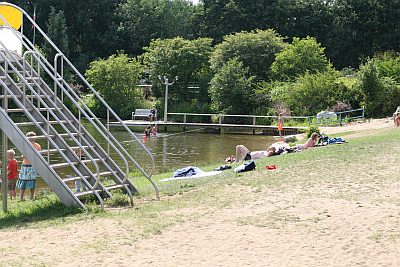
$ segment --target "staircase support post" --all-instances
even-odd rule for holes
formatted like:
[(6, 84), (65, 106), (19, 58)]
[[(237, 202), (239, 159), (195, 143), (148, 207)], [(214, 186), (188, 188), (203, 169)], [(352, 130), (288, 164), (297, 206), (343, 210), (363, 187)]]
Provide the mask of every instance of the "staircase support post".
[[(2, 184), (1, 182), (2, 188), (2, 208), (4, 212), (7, 212), (7, 207), (8, 185), (7, 168), (7, 164), (8, 156), (7, 158), (8, 139), (4, 131), (1, 131), (2, 139)], [(8, 105), (8, 100), (6, 96), (6, 91), (4, 87), (3, 90), (3, 95), (4, 97), (2, 103), (2, 108), (7, 111)]]
[(8, 139), (5, 133), (2, 131), (2, 179), (2, 208), (4, 212), (7, 212), (7, 200), (8, 190), (7, 163), (7, 155)]

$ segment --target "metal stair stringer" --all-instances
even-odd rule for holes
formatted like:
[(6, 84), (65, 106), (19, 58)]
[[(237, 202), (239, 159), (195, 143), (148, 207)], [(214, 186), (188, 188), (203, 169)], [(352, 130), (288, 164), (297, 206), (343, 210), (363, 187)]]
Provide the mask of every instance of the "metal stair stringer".
[[(108, 156), (108, 152), (103, 149), (92, 136), (63, 102), (61, 102), (59, 98), (53, 98), (54, 93), (43, 79), (37, 75), (37, 73), (33, 70), (29, 64), (24, 64), (24, 68), (34, 77), (37, 77), (38, 79), (33, 80), (33, 85), (39, 94), (45, 96), (39, 101), (54, 109), (50, 112), (55, 114), (59, 119), (66, 122), (64, 126), (68, 128), (71, 132), (79, 132), (79, 135), (84, 137), (85, 144), (79, 143), (83, 146), (86, 145), (92, 149), (97, 158), (101, 159), (100, 164), (113, 174), (110, 176), (114, 181), (116, 185), (123, 184), (125, 189), (133, 193), (137, 192), (138, 190), (129, 179), (124, 179), (126, 175), (125, 171), (123, 171), (113, 159)], [(21, 90), (17, 88), (14, 88), (14, 93), (21, 94)], [(107, 192), (107, 188), (100, 185), (103, 190)]]
[[(19, 87), (15, 85), (15, 81), (14, 83), (10, 76), (6, 76), (6, 82), (2, 81), (5, 85), (10, 94), (10, 99), (14, 99), (14, 102), (20, 107), (21, 107), (26, 116), (33, 122), (41, 122), (43, 123), (35, 126), (40, 128), (43, 133), (48, 136), (47, 139), (53, 143), (54, 148), (59, 151), (61, 156), (68, 162), (71, 167), (76, 167), (72, 166), (73, 162), (80, 162), (80, 160), (74, 152), (70, 149), (68, 145), (61, 136), (55, 129), (52, 125), (46, 126), (46, 119), (40, 112), (37, 108), (36, 109), (28, 98), (23, 101), (18, 100), (18, 96), (24, 97)], [(103, 201), (102, 197), (97, 192), (103, 192), (109, 196), (111, 196), (107, 189), (102, 184), (97, 182), (93, 182), (92, 187), (89, 191), (95, 195), (99, 200), (103, 208)], [(75, 168), (75, 173), (81, 177), (88, 175), (94, 177), (92, 173), (89, 170), (84, 164), (79, 164), (80, 168)], [(46, 103), (42, 97), (38, 102), (44, 103), (48, 112), (55, 113), (51, 109)], [(58, 121), (61, 120), (56, 116), (51, 116)], [(72, 137), (74, 138), (71, 134), (67, 134), (67, 137)], [(5, 72), (0, 67), (0, 73)], [(52, 140), (49, 140), (50, 136), (52, 136)], [(62, 152), (61, 150), (67, 150), (66, 152)], [(52, 168), (53, 164), (48, 166)], [(44, 96), (45, 99), (49, 96)], [(64, 123), (59, 123), (60, 126)], [(65, 124), (61, 126), (66, 127)], [(57, 178), (61, 181), (63, 179)], [(35, 96), (37, 100), (38, 96)]]
[[(35, 167), (38, 173), (43, 179), (53, 192), (55, 192), (65, 206), (78, 206), (84, 209), (84, 204), (79, 200), (63, 181), (59, 179), (57, 174), (48, 164), (44, 158), (33, 146), (30, 141), (26, 138), (24, 134), (15, 124), (4, 109), (0, 107), (0, 129), (5, 133), (8, 138), (24, 156), (26, 156)], [(3, 87), (7, 85), (2, 81), (0, 82)]]

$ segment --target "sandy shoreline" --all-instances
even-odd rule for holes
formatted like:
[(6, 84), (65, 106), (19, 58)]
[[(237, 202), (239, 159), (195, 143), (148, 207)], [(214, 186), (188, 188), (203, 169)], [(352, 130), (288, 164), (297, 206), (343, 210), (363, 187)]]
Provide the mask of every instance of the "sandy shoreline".
[[(230, 204), (189, 208), (180, 208), (163, 214), (182, 221), (164, 229), (158, 234), (142, 238), (135, 237), (132, 233), (139, 230), (132, 219), (128, 218), (101, 218), (78, 223), (70, 223), (64, 226), (40, 228), (29, 227), (25, 229), (11, 230), (2, 230), (0, 241), (0, 265), (35, 266), (39, 265), (50, 266), (218, 266), (400, 266), (400, 203), (392, 200), (400, 197), (400, 175), (389, 182), (373, 178), (399, 170), (395, 164), (397, 156), (384, 159), (371, 159), (371, 163), (378, 167), (370, 170), (364, 175), (360, 175), (359, 170), (347, 170), (342, 167), (331, 171), (332, 179), (316, 178), (318, 182), (287, 185), (256, 190), (248, 186), (232, 184), (224, 188), (221, 196), (233, 198)], [(363, 130), (393, 128), (393, 122), (384, 119), (338, 127), (320, 127), (321, 131), (327, 134), (337, 134), (344, 133), (350, 138), (360, 135)], [(301, 170), (292, 174), (301, 178)], [(400, 153), (400, 148), (393, 148), (394, 153)], [(272, 174), (268, 171), (265, 178)]]

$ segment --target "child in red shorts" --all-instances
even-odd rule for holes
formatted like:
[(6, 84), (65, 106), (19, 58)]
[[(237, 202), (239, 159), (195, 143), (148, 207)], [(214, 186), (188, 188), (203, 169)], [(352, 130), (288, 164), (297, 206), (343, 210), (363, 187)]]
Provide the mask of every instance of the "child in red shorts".
[(16, 159), (15, 158), (15, 151), (11, 149), (12, 150), (7, 150), (8, 161), (7, 170), (8, 184), (8, 188), (11, 199), (16, 198), (16, 183), (18, 176), (18, 163)]

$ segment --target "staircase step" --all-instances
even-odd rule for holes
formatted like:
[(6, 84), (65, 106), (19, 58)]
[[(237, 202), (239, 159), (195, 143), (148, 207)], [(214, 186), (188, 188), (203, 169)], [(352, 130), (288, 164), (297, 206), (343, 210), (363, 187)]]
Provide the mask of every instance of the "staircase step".
[[(87, 195), (91, 195), (93, 194), (93, 190), (89, 190), (81, 192), (76, 192), (75, 195), (77, 197), (85, 196)], [(98, 189), (96, 190), (94, 190), (98, 193), (100, 193), (104, 191), (105, 190)]]
[[(7, 109), (6, 111), (10, 113), (21, 113), (25, 111), (24, 109), (16, 108), (14, 109)], [(63, 108), (49, 108), (51, 109), (43, 108), (37, 108), (39, 109), (35, 109), (41, 112), (49, 110), (60, 110)], [(32, 109), (26, 109), (26, 111), (31, 112), (32, 112)]]
[[(92, 162), (90, 159), (88, 160), (83, 160), (79, 162), (71, 162), (71, 165), (70, 163), (66, 162), (62, 163), (51, 164), (50, 166), (54, 169), (66, 167), (73, 165), (79, 165), (77, 164), (82, 163), (84, 164)], [(102, 159), (93, 159), (93, 161), (98, 162)]]
[[(53, 138), (56, 136), (52, 134), (50, 135), (48, 135), (48, 137), (45, 135), (39, 135), (34, 137), (35, 140), (47, 139), (49, 136), (49, 138)], [(64, 138), (69, 137), (69, 134), (65, 133), (57, 135), (61, 137)], [(70, 133), (74, 136), (78, 136), (80, 134), (76, 133)], [(82, 135), (84, 134), (82, 133), (81, 133)]]
[[(36, 96), (34, 95), (18, 95), (16, 96), (18, 99), (25, 98), (32, 98), (36, 99)], [(2, 95), (1, 94), (0, 99), (2, 99), (6, 97), (9, 99), (13, 97), (9, 95)], [(39, 95), (39, 97), (44, 99), (48, 97), (46, 96), (52, 97), (52, 95)]]
[[(59, 152), (59, 150), (57, 149), (45, 149), (38, 152), (41, 154), (45, 154), (50, 153), (50, 154)], [(66, 151), (66, 149), (59, 149), (62, 151)]]
[[(40, 154), (55, 153), (59, 152), (59, 150), (57, 149), (44, 149), (39, 152)], [(77, 146), (73, 146), (75, 147), (69, 147), (73, 150), (78, 149), (81, 147)], [(82, 146), (84, 149), (96, 147), (94, 146)], [(61, 151), (63, 152), (67, 150), (64, 148), (60, 148), (60, 152)]]
[[(75, 193), (75, 196), (78, 197), (87, 195), (91, 195), (93, 194), (93, 190), (86, 190), (88, 191), (79, 192)], [(124, 185), (122, 184), (117, 184), (119, 185), (114, 185), (106, 187), (106, 188), (108, 191), (111, 190), (120, 189), (124, 188)], [(94, 190), (99, 193), (100, 193), (105, 190), (98, 189)]]
[[(29, 126), (35, 126), (36, 124), (36, 123), (40, 125), (53, 124), (59, 124), (59, 122), (57, 121), (49, 121), (45, 122), (25, 122), (15, 123), (16, 125), (20, 127)], [(66, 123), (68, 122), (65, 120), (61, 120), (60, 122), (65, 124)]]
[[(122, 184), (115, 184), (117, 185), (107, 186), (106, 185), (106, 189), (110, 191), (111, 190), (119, 189), (124, 188), (126, 187)], [(126, 186), (128, 186), (127, 184)]]
[[(79, 176), (74, 176), (76, 177), (70, 177), (62, 180), (65, 182), (68, 182), (73, 181), (80, 180), (83, 178)], [(101, 171), (100, 176), (108, 176), (112, 174), (110, 171), (106, 171), (108, 172), (102, 172)], [(82, 176), (86, 179), (90, 178), (90, 176)], [(117, 172), (116, 170), (115, 172)]]

